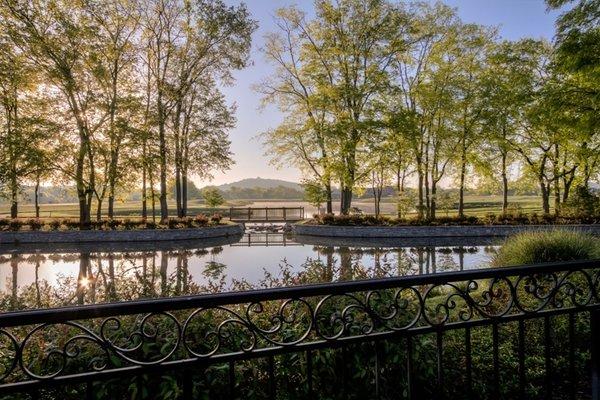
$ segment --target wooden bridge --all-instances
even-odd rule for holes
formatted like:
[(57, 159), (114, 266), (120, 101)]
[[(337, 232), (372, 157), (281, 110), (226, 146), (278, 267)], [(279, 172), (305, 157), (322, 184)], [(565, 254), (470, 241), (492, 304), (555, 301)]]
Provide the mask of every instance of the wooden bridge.
[(254, 222), (258, 223), (277, 222), (295, 222), (303, 220), (305, 218), (304, 207), (286, 207), (272, 208), (266, 207), (262, 208), (250, 207), (232, 207), (229, 214), (231, 221), (238, 222)]

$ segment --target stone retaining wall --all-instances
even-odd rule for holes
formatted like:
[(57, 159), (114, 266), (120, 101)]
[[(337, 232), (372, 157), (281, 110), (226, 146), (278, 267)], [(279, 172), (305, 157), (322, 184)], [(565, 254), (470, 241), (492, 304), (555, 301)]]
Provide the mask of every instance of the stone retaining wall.
[(387, 227), (365, 226), (341, 226), (321, 225), (293, 224), (292, 231), (297, 235), (305, 235), (325, 237), (341, 237), (380, 238), (415, 238), (438, 237), (505, 237), (523, 231), (548, 231), (558, 229), (568, 229), (600, 235), (600, 224), (596, 225), (484, 225), (462, 226), (407, 226)]
[(234, 236), (243, 234), (244, 230), (243, 225), (236, 224), (202, 228), (139, 230), (110, 231), (96, 230), (50, 231), (0, 232), (0, 245), (7, 244), (32, 243), (87, 243), (110, 242), (144, 242), (167, 241), (186, 240), (210, 238)]

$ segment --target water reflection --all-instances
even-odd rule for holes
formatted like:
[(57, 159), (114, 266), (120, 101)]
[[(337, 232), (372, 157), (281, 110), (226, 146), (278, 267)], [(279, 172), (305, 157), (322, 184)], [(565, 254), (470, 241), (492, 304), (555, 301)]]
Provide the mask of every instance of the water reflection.
[(238, 290), (383, 277), (434, 273), (483, 267), (496, 247), (493, 242), (472, 244), (407, 245), (377, 241), (326, 243), (322, 238), (311, 243), (306, 239), (268, 237), (268, 243), (259, 244), (261, 237), (245, 237), (219, 243), (211, 242), (209, 247), (203, 247), (201, 242), (156, 244), (154, 251), (144, 244), (138, 252), (131, 243), (125, 248), (106, 249), (76, 248), (63, 249), (15, 247), (0, 255), (0, 306), (2, 311), (32, 308), (44, 308), (68, 305), (87, 304)]

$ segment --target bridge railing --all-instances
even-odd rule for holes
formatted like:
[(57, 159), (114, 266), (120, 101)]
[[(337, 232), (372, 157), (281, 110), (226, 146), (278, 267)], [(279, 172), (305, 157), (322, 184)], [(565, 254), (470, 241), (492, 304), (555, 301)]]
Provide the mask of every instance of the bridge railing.
[(600, 329), (600, 260), (537, 265), (291, 287), (55, 309), (0, 313), (0, 397), (22, 391), (33, 397), (58, 396), (62, 393), (80, 394), (79, 398), (121, 398), (121, 393), (152, 398), (206, 398), (475, 398), (587, 398), (599, 395)]
[(258, 207), (232, 207), (229, 213), (231, 221), (267, 222), (274, 222), (297, 221), (304, 219), (304, 207), (274, 207), (276, 208), (266, 207), (262, 208)]
[(235, 247), (270, 246), (302, 246), (302, 244), (290, 239), (285, 233), (271, 232), (253, 232), (244, 234), (238, 242), (229, 245)]

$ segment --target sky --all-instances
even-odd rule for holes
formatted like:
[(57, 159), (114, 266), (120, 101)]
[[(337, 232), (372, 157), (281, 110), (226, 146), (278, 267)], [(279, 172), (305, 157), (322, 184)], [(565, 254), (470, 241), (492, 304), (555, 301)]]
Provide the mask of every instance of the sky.
[[(253, 19), (257, 20), (259, 27), (254, 34), (249, 67), (234, 73), (236, 80), (232, 86), (222, 88), (229, 104), (236, 104), (237, 126), (230, 131), (231, 149), (234, 154), (235, 165), (224, 173), (216, 173), (212, 181), (196, 181), (197, 185), (204, 186), (210, 184), (218, 185), (238, 181), (245, 178), (273, 178), (298, 182), (302, 180), (301, 172), (293, 167), (277, 169), (269, 163), (269, 157), (265, 155), (265, 149), (259, 137), (262, 132), (275, 127), (283, 120), (282, 114), (273, 106), (261, 107), (260, 95), (253, 91), (252, 86), (267, 77), (272, 68), (264, 59), (260, 51), (265, 33), (276, 31), (273, 19), (274, 12), (278, 8), (290, 5), (295, 5), (306, 11), (309, 15), (313, 14), (312, 0), (245, 0)], [(499, 32), (503, 39), (514, 40), (526, 37), (553, 39), (554, 25), (557, 13), (547, 11), (543, 0), (444, 0), (443, 2), (456, 9), (463, 22), (499, 27)], [(225, 0), (231, 4), (240, 4), (235, 0)]]

